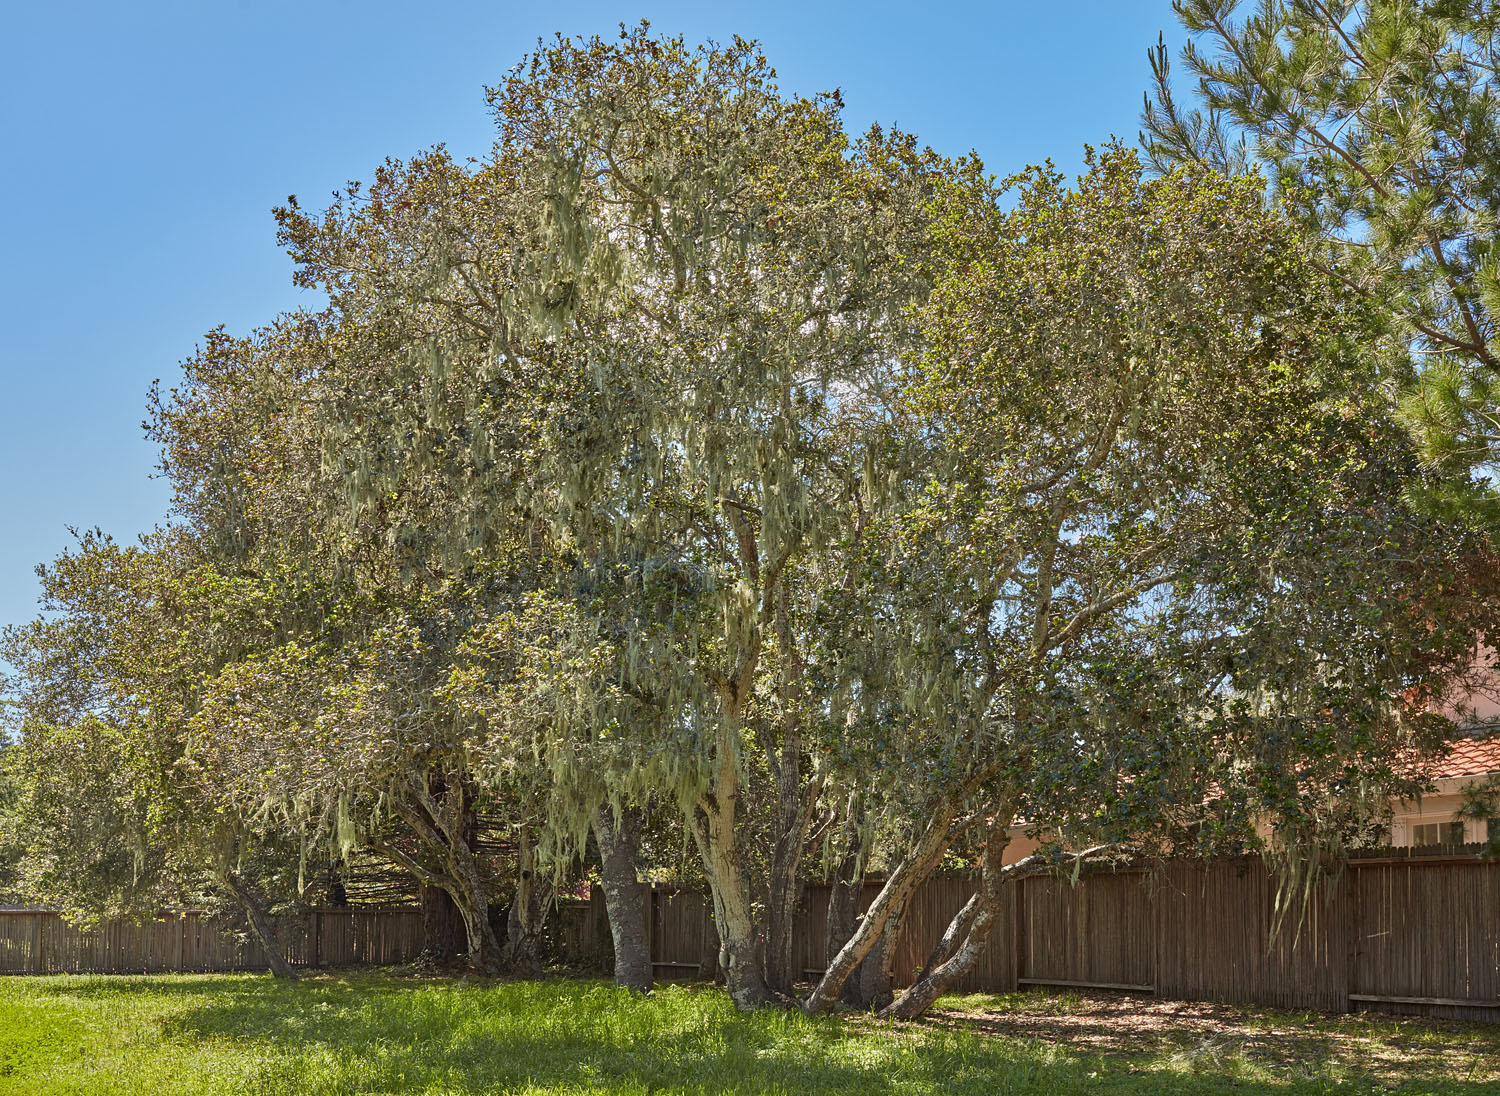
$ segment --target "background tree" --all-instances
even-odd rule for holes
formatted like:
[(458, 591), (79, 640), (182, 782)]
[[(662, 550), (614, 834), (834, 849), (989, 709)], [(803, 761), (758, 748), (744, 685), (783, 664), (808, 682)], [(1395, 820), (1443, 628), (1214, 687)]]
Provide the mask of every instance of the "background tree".
[(1495, 324), (1500, 299), (1494, 225), (1500, 206), (1500, 111), (1496, 107), (1496, 52), (1500, 45), (1500, 10), (1482, 0), (1272, 0), (1248, 6), (1236, 0), (1176, 0), (1174, 10), (1194, 38), (1183, 50), (1182, 62), (1195, 79), (1199, 107), (1181, 105), (1173, 96), (1166, 48), (1158, 46), (1151, 59), (1155, 85), (1145, 104), (1143, 143), (1157, 167), (1192, 161), (1235, 175), (1253, 163), (1266, 167), (1273, 193), (1317, 246), (1312, 260), (1351, 290), (1372, 299), (1393, 320), (1384, 340), (1393, 360), (1389, 376), (1403, 386), (1402, 408), (1430, 459), (1455, 473), (1426, 494), (1490, 522), (1496, 515), (1492, 477), (1500, 447), (1495, 384), (1500, 355)]
[[(908, 394), (911, 435), (927, 447), (927, 483), (887, 532), (892, 564), (885, 578), (898, 738), (879, 738), (924, 824), (805, 1007), (824, 1009), (923, 876), (967, 829), (980, 856), (981, 882), (918, 979), (885, 1013), (916, 1016), (974, 965), (1012, 878), (1055, 866), (1043, 857), (1002, 865), (1011, 830), (1022, 817), (1077, 864), (1091, 849), (1183, 849), (1190, 830), (1218, 824), (1246, 842), (1258, 821), (1274, 823), (1281, 847), (1312, 832), (1329, 841), (1400, 783), (1390, 763), (1398, 748), (1432, 749), (1443, 720), (1416, 715), (1400, 698), (1467, 667), (1474, 617), (1453, 610), (1469, 594), (1451, 568), (1462, 538), (1403, 507), (1399, 488), (1416, 470), (1371, 397), (1360, 316), (1309, 262), (1290, 223), (1260, 202), (1259, 181), (1187, 169), (1145, 181), (1133, 153), (1107, 149), (1072, 190), (1048, 170), (1018, 176), (1013, 208), (974, 164), (954, 187), (938, 250), (947, 260), (924, 318), (931, 349), (914, 365)], [(1310, 787), (1332, 789), (1315, 807)]]
[(5, 631), (2, 650), (17, 672), (6, 680), (7, 723), (17, 745), (18, 800), (12, 817), (24, 846), (20, 885), (28, 895), (82, 918), (154, 915), (162, 905), (199, 902), (215, 890), (242, 912), (277, 975), (292, 976), (269, 915), (273, 902), (301, 893), (307, 865), (307, 835), (293, 820), (239, 807), (189, 764), (191, 718), (202, 702), (201, 686), (238, 646), (237, 630), (246, 623), (244, 589), (232, 589), (203, 567), (181, 532), (161, 531), (126, 549), (95, 532), (81, 536), (78, 548), (41, 570), (46, 618)]

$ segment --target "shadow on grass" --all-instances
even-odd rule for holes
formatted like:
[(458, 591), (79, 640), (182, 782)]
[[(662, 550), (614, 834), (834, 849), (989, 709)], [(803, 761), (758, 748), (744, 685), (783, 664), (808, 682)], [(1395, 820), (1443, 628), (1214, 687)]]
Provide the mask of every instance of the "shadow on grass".
[[(1171, 1060), (1061, 1044), (1054, 1039), (977, 1032), (966, 1026), (852, 1024), (834, 1017), (814, 1020), (774, 1010), (737, 1014), (722, 994), (702, 987), (667, 986), (643, 1000), (603, 983), (559, 980), (526, 982), (420, 980), (351, 973), (280, 984), (266, 977), (64, 980), (55, 987), (59, 995), (100, 996), (148, 992), (186, 1005), (168, 1010), (158, 1027), (173, 1043), (229, 1043), (278, 1050), (277, 1082), (297, 1082), (302, 1092), (504, 1092), (526, 1087), (606, 1092), (865, 1093), (992, 1093), (1151, 1092), (1271, 1094), (1392, 1091), (1368, 1076), (1335, 1086), (1331, 1078), (1297, 1068), (1274, 1075), (1240, 1056)], [(1496, 1091), (1492, 1083), (1410, 1077), (1400, 1089), (1468, 1096)]]

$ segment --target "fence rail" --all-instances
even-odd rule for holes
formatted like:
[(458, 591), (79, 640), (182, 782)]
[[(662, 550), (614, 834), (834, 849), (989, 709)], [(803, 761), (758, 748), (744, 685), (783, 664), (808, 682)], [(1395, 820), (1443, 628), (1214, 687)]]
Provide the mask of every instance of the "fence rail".
[[(200, 911), (175, 911), (150, 922), (110, 921), (89, 929), (72, 925), (53, 911), (0, 911), (0, 973), (139, 973), (143, 972), (256, 970), (268, 967), (265, 953), (255, 941), (217, 929)], [(424, 945), (421, 912), (414, 909), (322, 909), (283, 918), (278, 926), (290, 963), (306, 967), (402, 963), (416, 958)]]

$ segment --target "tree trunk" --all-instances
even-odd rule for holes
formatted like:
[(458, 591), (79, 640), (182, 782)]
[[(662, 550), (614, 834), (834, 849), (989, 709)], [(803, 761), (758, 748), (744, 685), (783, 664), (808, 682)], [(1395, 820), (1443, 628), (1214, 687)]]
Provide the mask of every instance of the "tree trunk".
[(972, 970), (982, 955), (991, 930), (999, 917), (1003, 905), (998, 892), (984, 895), (968, 920), (967, 930), (962, 934), (962, 941), (945, 961), (925, 973), (894, 1002), (878, 1014), (880, 1019), (913, 1019), (925, 1012), (937, 998), (947, 992)]
[(446, 965), (456, 963), (465, 952), (466, 932), (464, 919), (449, 893), (443, 887), (419, 882), (419, 899), (421, 903), (425, 953), (435, 964)]
[[(1042, 858), (1029, 858), (1008, 868), (1003, 863), (1003, 853), (1009, 842), (1009, 828), (1014, 819), (1010, 801), (1002, 800), (993, 813), (982, 865), (980, 887), (953, 919), (929, 959), (927, 968), (919, 979), (879, 1015), (884, 1019), (911, 1019), (923, 1014), (937, 998), (950, 990), (973, 969), (982, 956), (991, 931), (1002, 913), (1007, 884), (1026, 875), (1050, 869)], [(1074, 854), (1075, 859), (1081, 860), (1106, 848), (1102, 846)]]
[(782, 706), (780, 745), (765, 743), (767, 760), (776, 784), (776, 825), (767, 895), (765, 977), (771, 991), (790, 996), (802, 974), (795, 961), (795, 914), (802, 895), (801, 862), (816, 806), (826, 777), (826, 768), (820, 765), (808, 778), (803, 778), (804, 756), (800, 707), (803, 668), (793, 635), (787, 589), (781, 586), (777, 598), (778, 668)]
[(636, 874), (642, 812), (622, 809), (618, 824), (607, 803), (598, 809), (594, 822), (594, 830), (601, 857), (601, 880), (614, 950), (614, 980), (616, 985), (645, 993), (651, 989), (653, 982), (647, 916), (646, 893)]
[(890, 1004), (893, 998), (893, 968), (897, 942), (904, 924), (905, 902), (903, 901), (892, 912), (877, 942), (845, 983), (839, 999), (841, 1004), (856, 1011), (880, 1010)]
[(502, 967), (513, 972), (531, 975), (540, 974), (542, 967), (542, 934), (548, 910), (554, 897), (555, 887), (544, 884), (536, 869), (534, 850), (528, 828), (524, 826), (520, 830), (515, 898), (510, 907), (507, 922), (507, 936), (501, 951), (500, 962)]
[(428, 866), (390, 842), (378, 846), (384, 855), (412, 871), (431, 885), (440, 886), (447, 891), (464, 922), (468, 964), (482, 973), (496, 973), (500, 968), (500, 942), (489, 920), (489, 904), (475, 851), (479, 828), (466, 775), (431, 772), (409, 776), (407, 788), (411, 798), (393, 797), (390, 804), (393, 813), (407, 823), (416, 838), (443, 867), (441, 872), (430, 871)]
[(861, 919), (855, 932), (835, 956), (830, 958), (827, 970), (801, 1006), (806, 1013), (815, 1014), (829, 1012), (839, 999), (846, 981), (881, 940), (888, 922), (894, 917), (899, 925), (907, 900), (940, 860), (950, 843), (952, 803), (945, 799), (929, 816), (925, 827), (913, 849), (893, 870)]
[(222, 881), (245, 911), (252, 931), (266, 956), (273, 976), (296, 981), (298, 975), (287, 959), (285, 950), (274, 925), (264, 907), (247, 884), (235, 872), (231, 871), (222, 875)]
[(712, 893), (716, 922), (721, 944), (721, 964), (730, 997), (740, 1009), (754, 1008), (770, 1001), (771, 995), (764, 979), (761, 950), (734, 830), (734, 806), (737, 789), (737, 778), (733, 781), (720, 780), (719, 793), (706, 796), (694, 811), (690, 823)]
[(489, 918), (490, 905), (471, 849), (461, 846), (450, 849), (448, 861), (448, 878), (443, 884), (464, 922), (467, 948), (467, 963), (481, 973), (497, 973), (502, 967), (500, 942)]
[(800, 860), (807, 827), (796, 815), (789, 817), (787, 810), (778, 810), (777, 838), (773, 849), (767, 901), (765, 976), (769, 988), (777, 993), (791, 994), (799, 972), (794, 969), (794, 926), (796, 909), (801, 895)]
[[(839, 840), (842, 855), (835, 869), (831, 883), (825, 927), (825, 956), (837, 956), (854, 934), (860, 917), (860, 900), (863, 892), (864, 824), (862, 797), (857, 791), (850, 796)], [(880, 940), (845, 982), (838, 1001), (842, 1006), (861, 1011), (882, 1007), (891, 1000), (889, 970), (895, 937), (899, 931), (900, 913), (893, 913)], [(879, 973), (883, 969), (887, 972), (883, 982)]]

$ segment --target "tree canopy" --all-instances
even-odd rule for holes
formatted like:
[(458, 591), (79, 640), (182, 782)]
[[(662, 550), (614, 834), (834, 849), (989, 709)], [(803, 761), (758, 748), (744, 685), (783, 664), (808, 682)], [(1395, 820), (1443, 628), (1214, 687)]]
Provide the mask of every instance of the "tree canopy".
[[(839, 96), (786, 93), (753, 42), (692, 47), (639, 26), (615, 39), (545, 43), (489, 93), (498, 135), (485, 161), (459, 164), (441, 148), (385, 164), (317, 212), (292, 199), (276, 214), (300, 284), (325, 293), (327, 308), (282, 315), (244, 337), (213, 331), (173, 389), (153, 393), (148, 426), (175, 492), (171, 525), (128, 549), (92, 536), (44, 573), (53, 614), (6, 636), (21, 754), (17, 818), (62, 820), (28, 870), (96, 911), (139, 882), (200, 867), (251, 910), (310, 856), (378, 855), (451, 904), (478, 969), (533, 969), (554, 888), (590, 869), (604, 882), (622, 984), (650, 984), (636, 880), (650, 870), (698, 876), (709, 886), (728, 992), (743, 1007), (796, 993), (792, 917), (809, 874), (835, 877), (828, 971), (801, 1004), (819, 1012), (843, 1000), (914, 1016), (972, 966), (1015, 877), (1111, 857), (1263, 850), (1303, 883), (1306, 863), (1374, 834), (1392, 793), (1415, 789), (1448, 724), (1431, 712), (1458, 687), (1487, 624), (1482, 547), (1463, 524), (1406, 504), (1435, 483), (1385, 397), (1390, 298), (1351, 292), (1297, 207), (1267, 201), (1263, 178), (1186, 161), (1152, 177), (1128, 148), (1092, 149), (1076, 182), (1040, 167), (997, 182), (976, 158), (945, 159), (901, 131), (845, 132)], [(952, 857), (978, 868), (978, 884), (915, 985), (893, 1001), (889, 951), (917, 884)], [(1044, 843), (1038, 855), (1008, 863), (1005, 848), (1023, 830)], [(872, 871), (881, 885), (863, 917), (852, 900)]]

